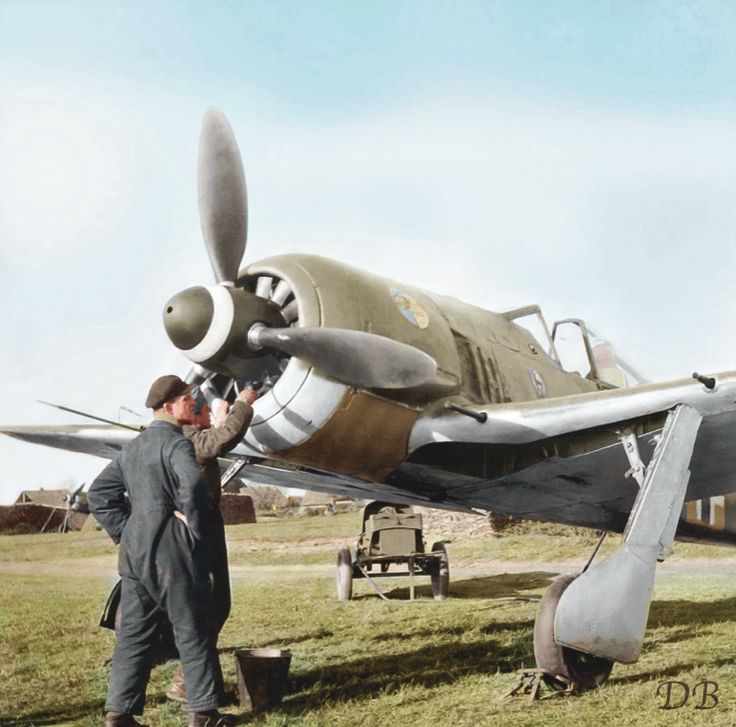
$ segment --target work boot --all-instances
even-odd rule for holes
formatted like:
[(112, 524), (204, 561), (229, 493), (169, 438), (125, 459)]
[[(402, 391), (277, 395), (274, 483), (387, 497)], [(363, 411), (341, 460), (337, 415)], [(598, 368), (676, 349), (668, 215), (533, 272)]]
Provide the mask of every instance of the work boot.
[(167, 697), (172, 700), (183, 703), (187, 702), (187, 696), (183, 673), (181, 666), (179, 666), (169, 687), (166, 693)]
[(235, 724), (234, 716), (221, 714), (216, 709), (203, 712), (189, 712), (188, 727), (227, 727)]
[(133, 715), (129, 713), (115, 712), (111, 711), (106, 714), (105, 723), (105, 727), (147, 727), (136, 721)]

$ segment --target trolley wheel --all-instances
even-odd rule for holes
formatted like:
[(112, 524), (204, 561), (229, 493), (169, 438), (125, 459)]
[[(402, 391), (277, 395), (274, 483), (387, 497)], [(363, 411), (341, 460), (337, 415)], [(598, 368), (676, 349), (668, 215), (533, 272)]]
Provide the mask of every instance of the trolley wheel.
[(343, 548), (339, 550), (337, 557), (337, 569), (336, 578), (337, 598), (339, 602), (344, 602), (350, 600), (352, 596), (353, 569), (352, 560), (349, 548)]
[[(563, 689), (566, 682), (572, 682), (577, 689), (586, 690), (597, 688), (607, 681), (613, 666), (613, 661), (557, 644), (554, 638), (554, 621), (557, 606), (562, 595), (569, 585), (578, 577), (569, 575), (558, 578), (546, 592), (541, 602), (535, 622), (533, 639), (535, 660), (538, 668), (542, 669), (550, 674), (544, 676), (545, 683), (554, 688)], [(555, 679), (556, 675), (562, 679)]]
[(432, 553), (439, 553), (434, 559), (431, 575), (431, 583), (433, 596), (435, 600), (440, 601), (444, 600), (449, 594), (449, 584), (450, 580), (449, 565), (449, 560), (444, 542), (440, 541), (432, 544)]

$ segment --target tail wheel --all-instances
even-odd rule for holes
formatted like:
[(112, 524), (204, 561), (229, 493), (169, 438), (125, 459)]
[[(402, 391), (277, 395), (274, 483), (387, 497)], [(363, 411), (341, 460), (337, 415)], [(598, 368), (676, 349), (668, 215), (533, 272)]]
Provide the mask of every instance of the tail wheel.
[(349, 548), (343, 548), (339, 550), (337, 558), (337, 571), (336, 576), (337, 598), (339, 602), (344, 602), (350, 600), (352, 596), (353, 566)]
[(537, 667), (548, 673), (544, 677), (545, 683), (554, 688), (564, 688), (566, 682), (574, 684), (576, 688), (584, 690), (597, 688), (607, 681), (613, 666), (613, 661), (585, 653), (556, 643), (554, 637), (554, 622), (557, 606), (562, 595), (567, 588), (577, 577), (569, 575), (558, 578), (547, 591), (540, 604), (534, 627), (534, 653)]
[(441, 601), (448, 597), (450, 577), (449, 568), (449, 560), (444, 542), (440, 541), (432, 544), (432, 552), (437, 554), (431, 576), (431, 583), (434, 600)]

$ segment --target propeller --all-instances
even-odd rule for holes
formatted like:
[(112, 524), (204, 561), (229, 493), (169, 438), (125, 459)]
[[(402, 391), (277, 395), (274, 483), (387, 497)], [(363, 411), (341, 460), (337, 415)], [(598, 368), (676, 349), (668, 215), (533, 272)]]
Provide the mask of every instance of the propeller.
[(78, 487), (65, 496), (64, 499), (67, 503), (67, 508), (62, 522), (58, 529), (59, 533), (64, 533), (69, 532), (70, 529), (69, 524), (72, 512), (79, 511), (79, 507), (77, 503), (78, 498), (86, 483), (81, 483)]
[(414, 387), (431, 381), (438, 370), (434, 359), (418, 348), (375, 334), (359, 331), (298, 325), (298, 305), (289, 282), (264, 276), (256, 281), (255, 293), (235, 285), (247, 242), (247, 197), (244, 171), (236, 139), (223, 111), (211, 107), (205, 114), (201, 131), (198, 164), (198, 194), (202, 231), (217, 285), (208, 287), (196, 286), (178, 293), (164, 307), (164, 323), (171, 342), (196, 365), (187, 376), (188, 382), (203, 382), (215, 370), (238, 377), (237, 366), (245, 367), (248, 360), (274, 351), (299, 358), (333, 378), (353, 386), (390, 389)]
[(198, 195), (201, 226), (212, 268), (218, 283), (233, 285), (244, 254), (247, 238), (247, 197), (245, 177), (239, 149), (232, 128), (221, 110), (213, 107), (206, 112), (201, 129), (198, 164)]
[[(197, 178), (200, 221), (205, 244), (216, 281), (226, 285), (233, 285), (245, 250), (247, 239), (247, 191), (242, 160), (234, 133), (224, 114), (219, 108), (212, 107), (205, 113), (200, 134)], [(195, 364), (186, 377), (186, 383), (202, 383), (212, 372)]]
[(200, 385), (213, 373), (203, 367), (195, 364), (187, 373), (184, 379), (185, 383)]
[(329, 328), (269, 328), (257, 323), (250, 330), (247, 337), (249, 345), (254, 349), (271, 348), (301, 359), (334, 378), (358, 386), (392, 389), (414, 387), (430, 381), (436, 373), (436, 364), (433, 358), (415, 347), (375, 334), (352, 330)]

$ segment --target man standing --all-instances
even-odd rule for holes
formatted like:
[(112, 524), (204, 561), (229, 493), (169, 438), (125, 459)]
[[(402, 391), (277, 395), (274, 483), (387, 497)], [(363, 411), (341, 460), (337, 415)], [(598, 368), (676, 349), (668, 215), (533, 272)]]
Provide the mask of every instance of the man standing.
[(188, 387), (178, 376), (159, 377), (151, 387), (145, 405), (154, 410), (154, 420), (146, 430), (124, 446), (119, 455), (107, 466), (90, 487), (88, 498), (91, 513), (119, 546), (119, 570), (122, 580), (120, 609), (121, 615), (106, 702), (106, 727), (134, 727), (139, 724), (132, 715), (142, 715), (151, 665), (151, 649), (155, 639), (159, 612), (164, 611), (172, 625), (187, 687), (190, 727), (225, 724), (218, 712), (217, 656), (206, 628), (206, 601), (209, 588), (206, 543), (209, 512), (206, 487), (195, 458), (193, 444), (182, 434), (181, 425), (193, 422), (195, 402)]
[[(229, 411), (226, 402), (222, 401), (214, 427), (212, 427), (210, 408), (201, 391), (196, 393), (194, 417), (191, 424), (184, 426), (183, 432), (193, 442), (197, 462), (202, 472), (207, 489), (209, 535), (207, 539), (207, 549), (210, 586), (210, 593), (207, 605), (207, 621), (211, 645), (216, 649), (219, 634), (230, 613), (231, 599), (227, 550), (224, 523), (220, 510), (221, 484), (218, 458), (230, 451), (242, 440), (251, 422), (253, 415), (252, 405), (257, 398), (256, 392), (249, 388), (240, 392)], [(180, 666), (166, 694), (172, 700), (187, 702), (187, 692), (183, 673)], [(222, 697), (223, 687), (221, 671), (218, 667), (218, 690)]]

